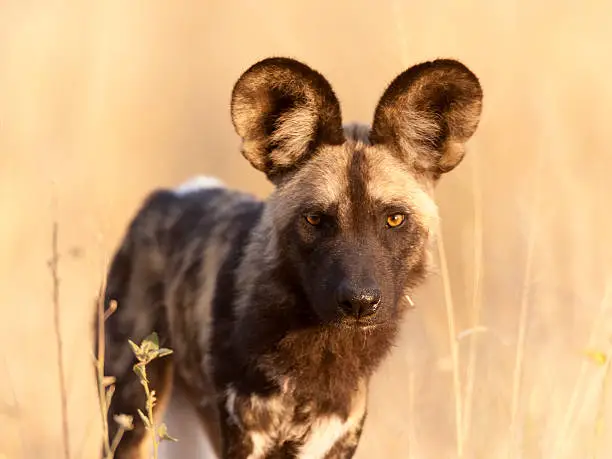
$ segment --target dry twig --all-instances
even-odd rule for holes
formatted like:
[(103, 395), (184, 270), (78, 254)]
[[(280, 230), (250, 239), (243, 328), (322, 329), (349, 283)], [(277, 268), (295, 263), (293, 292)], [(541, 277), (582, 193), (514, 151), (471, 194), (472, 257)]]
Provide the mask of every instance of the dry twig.
[(69, 437), (68, 414), (67, 392), (65, 374), (65, 369), (63, 359), (63, 343), (61, 335), (60, 304), (59, 251), (58, 244), (58, 223), (54, 220), (52, 228), (52, 257), (48, 263), (51, 272), (52, 280), (52, 295), (55, 337), (57, 353), (60, 389), (62, 422), (62, 429), (64, 452), (64, 458), (70, 459), (70, 442)]

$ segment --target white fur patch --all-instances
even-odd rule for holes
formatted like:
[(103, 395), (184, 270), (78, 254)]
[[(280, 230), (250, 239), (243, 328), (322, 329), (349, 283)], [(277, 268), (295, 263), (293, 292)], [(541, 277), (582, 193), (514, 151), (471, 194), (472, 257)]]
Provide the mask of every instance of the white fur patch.
[(224, 188), (225, 184), (217, 178), (209, 176), (196, 176), (180, 185), (174, 189), (174, 193), (179, 196), (182, 196), (199, 191), (200, 190), (207, 189)]
[(350, 414), (346, 421), (342, 421), (339, 417), (334, 415), (321, 417), (314, 422), (304, 444), (300, 450), (298, 455), (299, 459), (322, 459), (336, 443), (346, 434), (360, 423), (365, 413), (367, 401), (366, 394), (368, 389), (362, 380), (360, 389), (353, 400)]
[(315, 459), (323, 458), (332, 447), (348, 430), (351, 426), (349, 422), (344, 422), (337, 416), (328, 416), (316, 420), (306, 441), (299, 453), (299, 459)]
[(250, 437), (252, 444), (252, 450), (247, 459), (260, 459), (264, 457), (270, 449), (273, 444), (272, 438), (268, 435), (264, 433), (258, 432), (250, 432)]
[[(242, 428), (246, 428), (246, 432), (252, 443), (252, 448), (246, 459), (261, 459), (265, 457), (276, 443), (284, 441), (296, 441), (304, 439), (304, 443), (298, 453), (298, 459), (322, 459), (333, 447), (342, 438), (358, 426), (364, 415), (366, 407), (366, 385), (362, 382), (359, 390), (354, 396), (349, 417), (345, 421), (336, 415), (324, 416), (314, 419), (313, 425), (292, 423), (292, 416), (295, 406), (291, 397), (284, 399), (280, 396), (264, 398), (254, 395), (249, 398), (250, 408), (257, 418), (260, 414), (265, 413), (269, 416), (271, 423), (266, 430), (251, 429), (247, 426), (243, 426), (236, 410), (236, 391), (230, 384), (225, 391), (226, 399), (225, 407), (228, 413), (228, 421)], [(282, 386), (287, 390), (289, 382), (283, 382)]]
[(240, 422), (237, 416), (235, 409), (236, 391), (230, 386), (226, 391), (226, 409), (228, 413), (229, 419), (234, 425), (240, 426)]

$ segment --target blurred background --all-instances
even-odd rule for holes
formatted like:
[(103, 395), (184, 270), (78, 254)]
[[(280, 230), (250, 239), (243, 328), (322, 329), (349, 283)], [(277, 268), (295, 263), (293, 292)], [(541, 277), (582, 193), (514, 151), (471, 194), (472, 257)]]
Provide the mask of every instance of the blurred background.
[[(400, 343), (374, 379), (368, 420), (358, 458), (547, 458), (612, 458), (612, 406), (607, 375), (612, 333), (612, 245), (610, 125), (612, 46), (611, 2), (446, 0), (312, 1), (66, 1), (0, 0), (0, 458), (96, 458), (101, 428), (90, 343), (94, 300), (106, 265), (139, 201), (154, 187), (175, 185), (196, 174), (215, 174), (228, 184), (265, 196), (272, 186), (240, 156), (229, 116), (230, 89), (242, 71), (261, 58), (279, 54), (301, 59), (328, 77), (341, 101), (345, 121), (371, 121), (376, 102), (391, 79), (410, 65), (437, 57), (459, 58), (479, 76), (485, 92), (483, 118), (463, 164), (441, 182), (437, 192), (443, 222), (436, 271), (414, 299), (417, 308), (407, 316)], [(179, 409), (170, 433), (184, 441), (169, 448), (167, 457), (197, 457), (189, 445), (196, 433), (187, 413)], [(54, 221), (58, 229), (60, 318), (54, 315), (53, 281), (49, 265)], [(68, 435), (62, 434), (63, 411), (68, 416)], [(60, 380), (67, 389), (62, 403)]]

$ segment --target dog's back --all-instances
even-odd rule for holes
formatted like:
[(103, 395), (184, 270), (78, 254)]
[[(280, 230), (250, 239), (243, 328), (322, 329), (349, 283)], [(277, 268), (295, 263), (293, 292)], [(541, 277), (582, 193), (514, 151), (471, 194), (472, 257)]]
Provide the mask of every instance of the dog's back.
[[(208, 358), (212, 312), (213, 295), (218, 286), (231, 284), (234, 269), (240, 252), (261, 212), (262, 203), (252, 196), (227, 189), (216, 179), (199, 177), (174, 190), (158, 190), (149, 195), (133, 219), (121, 244), (112, 261), (108, 275), (105, 296), (106, 307), (113, 300), (117, 301), (118, 310), (107, 320), (105, 374), (117, 378), (117, 391), (108, 416), (112, 434), (114, 427), (113, 415), (122, 413), (138, 417), (136, 409), (145, 407), (144, 392), (132, 370), (135, 360), (127, 339), (138, 343), (154, 330), (160, 336), (160, 345), (173, 348), (172, 356), (151, 363), (148, 369), (148, 376), (162, 406), (166, 403), (173, 379), (178, 379), (188, 392), (212, 394)], [(130, 432), (121, 442), (120, 450), (128, 450), (141, 439), (145, 432), (139, 431)], [(203, 416), (211, 407), (201, 407)]]

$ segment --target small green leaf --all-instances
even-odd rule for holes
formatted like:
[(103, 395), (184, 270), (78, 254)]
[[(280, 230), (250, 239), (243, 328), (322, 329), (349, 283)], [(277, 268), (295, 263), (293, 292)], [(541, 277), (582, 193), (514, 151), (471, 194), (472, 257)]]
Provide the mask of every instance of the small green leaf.
[(167, 426), (163, 423), (161, 423), (158, 427), (158, 437), (163, 441), (167, 441), (176, 442), (179, 440), (169, 435), (167, 431)]
[(148, 363), (156, 358), (159, 347), (157, 343), (157, 335), (151, 335), (144, 339), (141, 344), (141, 350), (142, 354), (139, 358), (140, 362), (144, 363)]
[(129, 343), (135, 356), (139, 362), (144, 362), (147, 358), (147, 353), (148, 351), (146, 350), (144, 345), (140, 346), (136, 345), (135, 343), (130, 340), (128, 340)]
[(157, 357), (163, 357), (171, 354), (174, 352), (170, 349), (164, 348), (160, 348), (157, 353)]
[(147, 342), (151, 343), (152, 349), (156, 350), (159, 349), (159, 340), (158, 336), (156, 332), (152, 332), (151, 334), (144, 338), (143, 343), (142, 341), (141, 345)]
[(141, 363), (140, 363), (133, 365), (133, 370), (135, 374), (140, 378), (141, 383), (146, 382), (148, 382), (145, 366)]
[(151, 429), (151, 424), (147, 416), (139, 409), (138, 408), (138, 413), (145, 426), (147, 429)]
[(148, 341), (143, 341), (141, 344), (141, 355), (139, 359), (141, 361), (148, 361), (152, 360), (152, 352), (154, 352), (152, 343)]
[(132, 341), (128, 339), (128, 342), (134, 353), (137, 357), (140, 353), (141, 355), (141, 350), (139, 346)]

